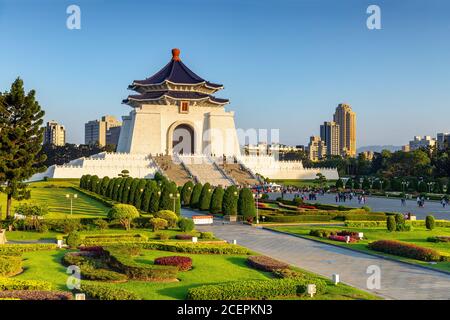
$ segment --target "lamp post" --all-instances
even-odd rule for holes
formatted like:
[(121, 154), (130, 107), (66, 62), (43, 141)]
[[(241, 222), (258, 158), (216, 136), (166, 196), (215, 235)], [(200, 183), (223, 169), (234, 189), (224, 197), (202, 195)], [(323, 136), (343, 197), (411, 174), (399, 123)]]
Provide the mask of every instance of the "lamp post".
[(409, 182), (407, 181), (402, 181), (402, 185), (403, 193), (405, 193), (405, 189), (407, 189), (409, 185)]
[(76, 199), (77, 199), (77, 194), (66, 194), (66, 198), (70, 200), (70, 212), (71, 216), (73, 212), (73, 200)]
[[(179, 195), (181, 194), (177, 193), (175, 195), (171, 193), (169, 195), (170, 199), (174, 200), (173, 201), (173, 212), (175, 212), (176, 200), (177, 199), (181, 196)], [(160, 194), (160, 192), (157, 193)]]
[(263, 195), (258, 192), (259, 193), (253, 194), (253, 195), (256, 200), (256, 224), (259, 224), (259, 213), (258, 202), (259, 198)]
[(431, 190), (432, 186), (436, 183), (432, 182), (428, 182), (427, 184), (429, 188), (429, 193), (431, 193), (431, 192), (432, 188)]

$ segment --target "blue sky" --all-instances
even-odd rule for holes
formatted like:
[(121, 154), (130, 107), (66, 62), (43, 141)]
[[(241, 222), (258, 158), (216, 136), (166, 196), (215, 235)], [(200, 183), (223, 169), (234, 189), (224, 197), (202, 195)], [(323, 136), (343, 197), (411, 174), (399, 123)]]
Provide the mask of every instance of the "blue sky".
[[(291, 144), (306, 144), (310, 135), (318, 135), (321, 122), (331, 120), (336, 105), (341, 102), (350, 103), (357, 114), (357, 146), (376, 144), (405, 144), (414, 135), (433, 135), (437, 132), (450, 130), (450, 3), (445, 0), (371, 0), (173, 0), (169, 1), (105, 0), (0, 0), (0, 91), (6, 90), (17, 76), (23, 77), (27, 89), (34, 88), (48, 120), (54, 119), (67, 126), (69, 142), (83, 143), (84, 122), (107, 114), (122, 116), (131, 110), (120, 102), (130, 93), (126, 87), (135, 79), (142, 79), (153, 74), (169, 61), (171, 48), (181, 48), (181, 58), (193, 71), (208, 80), (225, 84), (225, 89), (217, 95), (231, 99), (227, 109), (236, 111), (236, 125), (240, 128), (280, 128), (280, 142)], [(372, 3), (381, 7), (382, 30), (368, 30), (366, 26), (366, 9)], [(81, 7), (81, 30), (67, 30), (66, 25), (66, 9), (71, 3)]]

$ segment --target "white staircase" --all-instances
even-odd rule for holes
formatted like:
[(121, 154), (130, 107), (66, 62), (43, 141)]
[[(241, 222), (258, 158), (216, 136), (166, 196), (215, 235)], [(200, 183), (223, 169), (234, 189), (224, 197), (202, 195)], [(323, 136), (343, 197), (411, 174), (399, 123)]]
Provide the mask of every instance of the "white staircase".
[(201, 184), (209, 183), (214, 186), (218, 186), (227, 187), (236, 183), (229, 177), (216, 165), (212, 159), (205, 155), (191, 154), (187, 155), (185, 154), (181, 155), (174, 155), (174, 160), (181, 161), (188, 169), (197, 179)]

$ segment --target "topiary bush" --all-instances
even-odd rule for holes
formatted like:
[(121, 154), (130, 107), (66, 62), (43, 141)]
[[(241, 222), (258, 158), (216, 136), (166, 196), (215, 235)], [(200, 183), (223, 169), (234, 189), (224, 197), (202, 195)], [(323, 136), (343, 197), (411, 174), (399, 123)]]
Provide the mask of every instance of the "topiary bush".
[(209, 240), (214, 239), (214, 234), (211, 232), (201, 232), (200, 234), (200, 238), (202, 239)]
[(227, 188), (224, 193), (222, 204), (222, 213), (225, 215), (237, 215), (238, 201), (238, 192), (237, 187), (233, 185), (228, 187)]
[(164, 257), (155, 258), (154, 263), (156, 265), (173, 266), (177, 267), (179, 271), (187, 271), (191, 269), (192, 267), (192, 259), (188, 257), (180, 256), (168, 256)]
[(238, 214), (243, 216), (243, 217), (247, 219), (252, 218), (256, 216), (256, 211), (255, 204), (253, 196), (253, 194), (249, 188), (242, 188), (239, 193), (238, 206)]
[(188, 232), (192, 231), (195, 227), (194, 221), (192, 219), (186, 218), (181, 218), (178, 222), (178, 226), (182, 232)]
[(431, 215), (427, 215), (425, 221), (425, 225), (428, 230), (433, 230), (435, 227), (435, 221), (434, 216)]
[(199, 201), (199, 208), (201, 211), (205, 211), (209, 210), (211, 202), (212, 193), (213, 191), (211, 186), (209, 183), (205, 183), (203, 186), (200, 196)]
[(85, 293), (89, 298), (99, 300), (140, 300), (140, 298), (134, 293), (130, 291), (124, 289), (120, 289), (112, 286), (111, 285), (107, 285), (88, 283), (83, 282), (80, 287), (81, 292)]
[(82, 240), (80, 234), (77, 232), (76, 231), (69, 233), (69, 234), (66, 239), (66, 242), (69, 247), (74, 248), (78, 247), (82, 242)]
[(210, 207), (209, 209), (210, 213), (215, 214), (220, 213), (222, 210), (222, 204), (224, 195), (224, 191), (222, 187), (220, 186), (215, 188), (211, 198)]
[(97, 219), (93, 221), (93, 226), (94, 224), (96, 228), (100, 230), (103, 230), (108, 229), (109, 225), (108, 222), (102, 219)]
[(73, 294), (69, 292), (59, 291), (32, 290), (11, 290), (7, 291), (0, 291), (0, 300), (9, 300), (13, 299), (24, 300), (31, 300), (35, 301), (40, 300), (73, 300)]
[(0, 255), (0, 276), (5, 277), (13, 276), (22, 272), (22, 257), (19, 255), (16, 256), (12, 255)]
[(251, 256), (247, 258), (247, 264), (252, 267), (259, 270), (270, 272), (280, 269), (285, 269), (289, 268), (289, 264), (276, 260), (270, 257), (264, 256)]
[(108, 218), (112, 220), (118, 220), (123, 227), (127, 230), (131, 229), (130, 228), (131, 221), (135, 218), (139, 217), (139, 213), (138, 210), (134, 206), (126, 204), (117, 204), (113, 206), (108, 213)]
[(164, 219), (158, 218), (151, 218), (149, 222), (154, 232), (165, 228), (168, 226), (168, 222)]
[(199, 203), (201, 193), (203, 188), (203, 187), (201, 183), (197, 183), (194, 187), (191, 195), (190, 202), (190, 207), (194, 209), (198, 209), (199, 207), (200, 201)]
[(388, 216), (386, 226), (387, 224), (387, 230), (389, 230), (391, 232), (396, 231), (397, 227), (396, 220), (394, 216)]
[(189, 206), (192, 193), (194, 186), (193, 182), (191, 181), (187, 181), (183, 186), (181, 190), (180, 196), (181, 198), (181, 204), (184, 206)]
[(169, 228), (173, 228), (177, 226), (178, 217), (173, 211), (169, 210), (161, 210), (157, 212), (155, 216), (158, 218), (160, 218), (166, 220)]

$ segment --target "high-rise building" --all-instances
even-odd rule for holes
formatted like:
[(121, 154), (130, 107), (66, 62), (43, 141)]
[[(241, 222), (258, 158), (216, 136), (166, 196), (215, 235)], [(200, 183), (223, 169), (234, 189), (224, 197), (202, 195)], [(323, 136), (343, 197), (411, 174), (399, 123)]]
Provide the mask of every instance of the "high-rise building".
[(334, 120), (340, 127), (340, 155), (346, 156), (356, 157), (356, 115), (354, 111), (352, 111), (351, 106), (347, 104), (339, 104), (334, 115)]
[[(108, 115), (103, 117), (99, 120), (91, 120), (85, 124), (85, 144), (89, 144), (91, 145), (96, 144), (100, 146), (104, 146), (110, 142), (116, 142), (111, 144), (117, 145), (118, 140), (118, 136), (120, 133), (120, 129), (113, 129), (121, 126), (121, 122), (114, 117)], [(119, 130), (119, 133), (116, 132)], [(106, 138), (109, 136), (109, 139)]]
[(449, 148), (450, 134), (450, 133), (438, 133), (437, 136), (437, 145), (439, 150), (444, 150), (447, 148)]
[(435, 139), (430, 136), (415, 136), (413, 140), (409, 142), (409, 147), (410, 151), (413, 151), (422, 148), (433, 147), (435, 146), (437, 142), (436, 139)]
[(310, 136), (310, 141), (307, 148), (308, 158), (312, 161), (317, 161), (325, 157), (327, 153), (327, 148), (325, 142), (321, 140), (321, 138), (317, 136)]
[(335, 122), (324, 122), (324, 124), (320, 126), (320, 139), (325, 143), (327, 151), (327, 155), (340, 155), (341, 148), (340, 145), (340, 125)]
[(64, 146), (66, 141), (66, 135), (65, 128), (64, 126), (59, 124), (55, 121), (48, 121), (46, 127), (45, 127), (43, 144), (49, 144), (57, 146)]

